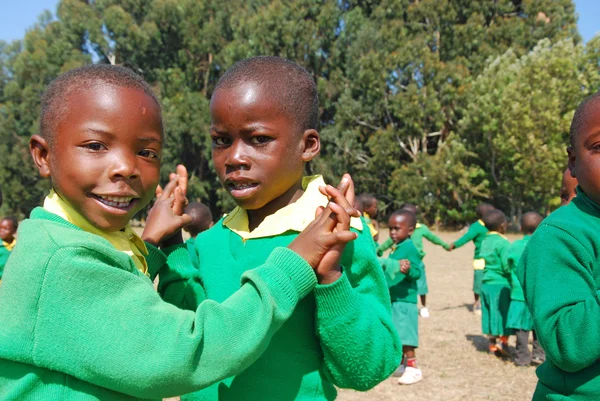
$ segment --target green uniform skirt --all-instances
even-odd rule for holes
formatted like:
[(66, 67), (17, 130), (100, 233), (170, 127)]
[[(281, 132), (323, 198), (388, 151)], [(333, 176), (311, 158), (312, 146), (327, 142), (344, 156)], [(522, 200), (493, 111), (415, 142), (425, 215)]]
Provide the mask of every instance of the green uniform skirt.
[(392, 317), (394, 325), (399, 335), (402, 345), (418, 347), (418, 309), (417, 304), (399, 301), (392, 301)]
[(511, 300), (507, 320), (507, 327), (513, 329), (519, 330), (530, 331), (533, 329), (533, 320), (531, 314), (526, 306), (525, 302), (516, 300)]
[(482, 330), (482, 333), (495, 336), (513, 335), (513, 331), (507, 327), (507, 321), (511, 298), (510, 297), (511, 290), (509, 285), (497, 284), (487, 284), (483, 283), (481, 289)]
[(483, 277), (484, 270), (474, 270), (473, 289), (473, 293), (479, 295), (481, 294), (481, 289)]
[(420, 266), (421, 270), (421, 277), (417, 280), (416, 284), (417, 288), (417, 294), (420, 295), (424, 295), (428, 294), (428, 288), (426, 274), (425, 266), (423, 262), (422, 261)]

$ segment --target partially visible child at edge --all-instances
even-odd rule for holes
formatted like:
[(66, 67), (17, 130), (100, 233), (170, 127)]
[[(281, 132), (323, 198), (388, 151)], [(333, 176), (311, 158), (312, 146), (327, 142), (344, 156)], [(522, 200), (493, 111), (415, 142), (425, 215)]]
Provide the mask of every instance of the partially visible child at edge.
[[(312, 75), (296, 63), (276, 57), (256, 57), (234, 64), (219, 80), (212, 95), (210, 107), (211, 115), (212, 159), (220, 181), (238, 206), (208, 230), (197, 237), (196, 245), (202, 264), (200, 271), (209, 298), (219, 302), (227, 298), (238, 288), (240, 278), (246, 270), (262, 263), (274, 247), (287, 245), (313, 216), (315, 207), (327, 204), (327, 199), (317, 189), (324, 183), (321, 176), (304, 176), (305, 165), (319, 154), (320, 138), (317, 128), (319, 113), (317, 91)], [(309, 297), (299, 304), (291, 319), (273, 338), (262, 357), (245, 370), (198, 393), (183, 396), (182, 400), (230, 400), (235, 399), (268, 401), (307, 400), (332, 400), (336, 398), (335, 386), (366, 390), (388, 377), (401, 362), (401, 345), (392, 323), (389, 296), (382, 270), (377, 260), (371, 234), (362, 220), (352, 218), (351, 227), (359, 236), (342, 254), (340, 272), (319, 276), (319, 283)]]
[(415, 350), (419, 346), (418, 337), (417, 281), (422, 275), (420, 254), (411, 239), (416, 223), (416, 216), (409, 210), (398, 210), (391, 215), (388, 221), (390, 236), (393, 242), (392, 251), (389, 256), (390, 260), (406, 261), (410, 263), (400, 265), (400, 270), (395, 270), (386, 269), (386, 273), (392, 306), (392, 314), (394, 325), (399, 334), (403, 349), (403, 359), (393, 376), (400, 376), (398, 383), (407, 385), (414, 384), (422, 380), (423, 376), (417, 365)]
[(485, 263), (481, 289), (482, 332), (489, 336), (489, 351), (499, 356), (506, 357), (510, 356), (508, 349), (508, 336), (514, 333), (507, 326), (507, 319), (511, 298), (511, 274), (508, 262), (508, 252), (511, 244), (504, 235), (507, 225), (506, 217), (501, 210), (491, 210), (482, 217), (488, 232), (481, 244), (480, 257), (484, 259)]
[[(516, 241), (510, 246), (507, 259), (509, 268), (511, 273), (511, 298), (507, 321), (507, 327), (515, 331), (516, 339), (516, 352), (514, 361), (517, 366), (528, 366), (532, 364), (540, 365), (545, 359), (544, 351), (539, 344), (533, 325), (532, 317), (525, 303), (524, 299), (523, 290), (516, 276), (516, 269), (521, 256), (532, 235), (544, 218), (538, 212), (527, 212), (522, 216), (521, 223), (521, 230), (525, 236), (521, 239)], [(530, 353), (528, 345), (530, 332), (533, 333), (533, 349)]]
[(190, 202), (185, 209), (185, 214), (191, 217), (192, 221), (183, 228), (191, 236), (186, 241), (186, 245), (189, 253), (191, 261), (194, 267), (199, 268), (197, 252), (195, 245), (196, 238), (198, 234), (207, 230), (214, 225), (212, 214), (208, 206), (199, 202)]
[(0, 239), (2, 240), (2, 244), (0, 246), (0, 282), (1, 284), (4, 268), (12, 251), (16, 244), (16, 240), (15, 236), (18, 228), (18, 220), (14, 217), (10, 216), (3, 218), (0, 222)]
[(477, 314), (481, 314), (481, 306), (480, 297), (483, 274), (485, 267), (485, 261), (480, 255), (481, 244), (485, 237), (488, 231), (482, 219), (486, 213), (495, 209), (492, 205), (485, 203), (477, 205), (476, 212), (478, 220), (471, 224), (467, 232), (460, 238), (450, 245), (450, 250), (458, 248), (464, 245), (470, 241), (473, 241), (474, 247), (474, 254), (473, 267), (474, 271), (473, 280), (473, 289), (474, 297), (473, 312)]
[(597, 401), (600, 396), (600, 332), (598, 328), (600, 320), (600, 301), (598, 295), (600, 288), (600, 165), (600, 91), (584, 100), (576, 110), (570, 127), (569, 168), (572, 176), (578, 180), (577, 194), (568, 205), (559, 208), (544, 219), (530, 240), (520, 260), (517, 270), (517, 275), (523, 287), (526, 302), (532, 315), (538, 339), (546, 354), (546, 360), (536, 371), (539, 380), (533, 397), (533, 401), (552, 400)]
[[(450, 245), (445, 242), (431, 231), (425, 224), (417, 223), (411, 237), (411, 238), (421, 257), (421, 268), (422, 274), (417, 283), (417, 293), (420, 298), (422, 307), (419, 311), (420, 316), (427, 319), (430, 315), (427, 305), (428, 286), (427, 282), (425, 265), (423, 261), (426, 254), (424, 250), (423, 238), (425, 238), (435, 245), (442, 246), (445, 250), (450, 251)], [(394, 243), (390, 238), (376, 249), (379, 257)], [(417, 213), (417, 207), (412, 204), (406, 203), (401, 206), (401, 209), (410, 210), (416, 217)]]
[[(183, 213), (188, 176), (183, 166), (163, 190), (158, 186), (163, 133), (160, 105), (147, 83), (125, 67), (94, 65), (71, 70), (51, 83), (42, 98), (41, 133), (30, 138), (30, 150), (41, 177), (50, 178), (53, 188), (41, 207), (32, 210), (31, 217), (20, 225), (19, 240), (7, 264), (0, 293), (0, 400), (137, 400), (158, 399), (196, 390), (236, 373), (255, 362), (274, 335), (317, 282), (313, 268), (323, 274), (337, 268), (337, 247), (357, 236), (348, 230), (350, 219), (345, 209), (332, 203), (288, 248), (276, 248), (263, 266), (246, 273), (236, 294), (221, 304), (203, 301), (204, 291), (182, 242), (181, 227), (191, 219)], [(152, 200), (158, 194), (141, 238), (129, 227), (129, 220)], [(339, 192), (330, 190), (336, 201), (350, 208)], [(151, 283), (156, 275), (160, 275), (159, 296)], [(163, 300), (194, 308), (195, 312), (180, 309)]]
[(377, 199), (374, 195), (370, 194), (362, 194), (357, 197), (356, 205), (358, 206), (357, 209), (362, 213), (364, 220), (370, 231), (374, 241), (377, 242), (379, 237), (379, 225), (376, 219), (378, 212), (378, 203)]

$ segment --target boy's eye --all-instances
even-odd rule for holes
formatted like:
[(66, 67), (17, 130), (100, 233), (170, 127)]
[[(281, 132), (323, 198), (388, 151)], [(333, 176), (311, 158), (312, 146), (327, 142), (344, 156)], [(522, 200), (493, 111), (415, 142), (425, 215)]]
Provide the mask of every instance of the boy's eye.
[(104, 150), (108, 149), (102, 144), (97, 142), (93, 142), (93, 143), (84, 144), (83, 147), (92, 151), (98, 151)]
[(271, 141), (272, 141), (273, 138), (267, 136), (261, 135), (257, 136), (251, 137), (250, 141), (251, 143), (256, 145), (265, 144)]
[(224, 146), (229, 146), (231, 143), (231, 139), (226, 137), (218, 136), (213, 136), (212, 139), (213, 145), (221, 147)]
[(139, 152), (140, 157), (141, 156), (147, 158), (155, 159), (159, 159), (160, 157), (158, 153), (152, 150), (148, 149), (145, 149)]

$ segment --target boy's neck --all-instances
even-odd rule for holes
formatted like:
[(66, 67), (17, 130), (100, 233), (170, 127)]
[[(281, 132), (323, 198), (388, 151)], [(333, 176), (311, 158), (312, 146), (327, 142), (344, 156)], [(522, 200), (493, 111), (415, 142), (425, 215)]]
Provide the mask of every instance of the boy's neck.
[(252, 231), (258, 227), (263, 222), (266, 217), (273, 214), (284, 207), (295, 202), (303, 195), (304, 191), (302, 184), (302, 178), (295, 185), (290, 188), (280, 196), (278, 198), (274, 199), (261, 208), (254, 210), (247, 210), (249, 226), (249, 230)]
[(14, 241), (14, 237), (12, 236), (7, 239), (3, 239), (2, 241), (7, 243), (9, 244), (13, 242)]

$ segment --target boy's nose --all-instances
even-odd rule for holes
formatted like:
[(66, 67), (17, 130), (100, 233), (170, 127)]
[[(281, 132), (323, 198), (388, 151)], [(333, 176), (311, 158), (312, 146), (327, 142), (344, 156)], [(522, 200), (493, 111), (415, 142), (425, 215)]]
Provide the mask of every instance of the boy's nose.
[(225, 161), (225, 165), (228, 170), (248, 169), (250, 165), (248, 155), (247, 148), (244, 143), (240, 140), (234, 142), (230, 148)]
[(135, 178), (140, 175), (134, 158), (128, 157), (118, 157), (113, 160), (113, 162), (111, 166), (110, 173), (111, 178), (124, 179), (128, 179)]

